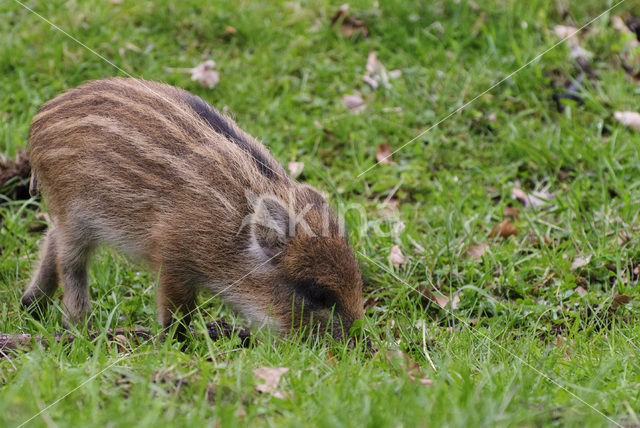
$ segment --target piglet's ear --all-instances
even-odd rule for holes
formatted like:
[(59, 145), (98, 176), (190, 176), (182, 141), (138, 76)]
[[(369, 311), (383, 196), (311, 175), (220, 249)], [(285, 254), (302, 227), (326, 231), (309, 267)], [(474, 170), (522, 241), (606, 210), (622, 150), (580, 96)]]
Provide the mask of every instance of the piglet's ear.
[(251, 230), (251, 234), (258, 251), (267, 259), (277, 260), (284, 250), (288, 238), (289, 224), (289, 215), (287, 211), (278, 200), (269, 198), (261, 198), (255, 205), (255, 211), (252, 218)]

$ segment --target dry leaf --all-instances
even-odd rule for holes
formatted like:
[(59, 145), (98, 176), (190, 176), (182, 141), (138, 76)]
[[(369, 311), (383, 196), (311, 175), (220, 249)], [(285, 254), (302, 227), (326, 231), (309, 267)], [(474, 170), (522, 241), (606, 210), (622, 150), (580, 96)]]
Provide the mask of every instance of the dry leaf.
[(402, 113), (403, 111), (402, 107), (398, 106), (396, 107), (384, 107), (382, 110), (383, 112), (388, 113)]
[(629, 242), (631, 238), (627, 232), (623, 230), (620, 230), (618, 236), (617, 241), (618, 245), (623, 246), (628, 242)]
[(588, 293), (586, 289), (585, 288), (581, 286), (577, 286), (574, 291), (578, 294), (581, 295), (587, 294)]
[(278, 367), (262, 367), (253, 370), (253, 373), (256, 379), (265, 381), (256, 385), (256, 391), (263, 393), (267, 393), (277, 398), (284, 399), (289, 395), (285, 392), (279, 389), (279, 383), (281, 378), (290, 368)]
[(614, 116), (619, 122), (628, 127), (632, 128), (636, 130), (640, 130), (640, 114), (636, 112), (626, 111), (621, 112), (614, 112)]
[(358, 113), (362, 111), (366, 106), (364, 101), (361, 96), (357, 94), (351, 95), (343, 95), (343, 99), (348, 109), (354, 113)]
[(370, 86), (375, 90), (381, 85), (386, 88), (390, 88), (391, 86), (389, 82), (389, 76), (387, 73), (386, 69), (378, 59), (374, 52), (370, 52), (367, 58), (365, 75), (363, 77), (364, 82)]
[(388, 76), (392, 79), (396, 79), (402, 76), (402, 71), (398, 69), (396, 69), (388, 72)]
[(572, 26), (556, 25), (553, 29), (553, 33), (558, 37), (562, 39), (567, 38), (573, 39), (577, 33), (578, 29)]
[(514, 197), (526, 208), (535, 207), (533, 208), (541, 207), (547, 204), (549, 200), (553, 199), (554, 197), (553, 193), (539, 192), (535, 192), (528, 194), (522, 190), (518, 188), (512, 188), (511, 192)]
[(237, 33), (237, 30), (232, 26), (229, 25), (225, 27), (223, 34), (225, 36), (230, 36)]
[(405, 263), (405, 258), (400, 249), (398, 245), (394, 245), (390, 250), (389, 259), (393, 265), (396, 268)]
[(619, 31), (630, 34), (634, 34), (635, 35), (628, 27), (620, 16), (613, 16), (611, 20), (613, 28)]
[(215, 69), (215, 62), (212, 60), (208, 60), (191, 69), (191, 77), (192, 81), (197, 81), (203, 86), (208, 88), (212, 88), (216, 86), (219, 81), (219, 73)]
[(234, 413), (234, 417), (238, 419), (242, 419), (242, 418), (246, 417), (247, 414), (245, 409), (241, 404), (236, 410)]
[(589, 51), (585, 49), (579, 45), (576, 44), (576, 45), (572, 47), (570, 53), (569, 52), (569, 57), (573, 59), (578, 59), (580, 58), (587, 61), (593, 58), (594, 55), (593, 52)]
[(588, 265), (592, 257), (592, 254), (589, 254), (584, 257), (576, 256), (573, 261), (570, 270), (575, 270), (579, 268)]
[(482, 243), (472, 243), (469, 247), (466, 252), (467, 255), (473, 258), (482, 258), (486, 251), (490, 248), (489, 244), (485, 242), (480, 242)]
[(448, 303), (449, 301), (449, 299), (447, 297), (443, 296), (435, 296), (435, 301), (438, 305), (439, 306), (444, 309)]
[(457, 309), (458, 304), (460, 300), (460, 298), (458, 294), (456, 294), (453, 298), (451, 302), (451, 309), (453, 310)]
[[(444, 310), (449, 302), (449, 298), (445, 296), (435, 296), (435, 300), (439, 307), (440, 306)], [(451, 301), (451, 310), (453, 310), (457, 309), (457, 306), (460, 300), (459, 295), (455, 295)]]
[(630, 296), (626, 295), (616, 294), (613, 299), (614, 299), (615, 302), (619, 304), (625, 304), (629, 303), (632, 299)]
[(129, 343), (127, 339), (124, 335), (120, 334), (118, 334), (114, 336), (113, 342), (115, 342), (117, 346), (118, 352), (123, 353), (121, 352), (126, 352), (129, 347)]
[(389, 165), (394, 165), (395, 163), (392, 159), (392, 153), (389, 144), (385, 143), (379, 145), (376, 154), (376, 159), (378, 163)]
[(139, 53), (144, 52), (139, 47), (130, 42), (126, 42), (125, 45), (124, 45), (127, 50), (133, 51)]
[(358, 33), (362, 34), (366, 39), (369, 35), (368, 29), (364, 21), (350, 16), (349, 13), (349, 4), (343, 4), (334, 15), (332, 18), (330, 26), (334, 27), (337, 22), (342, 18), (343, 18), (340, 24), (340, 33), (345, 37), (350, 37)]
[(488, 236), (490, 238), (494, 237), (499, 236), (503, 238), (506, 238), (513, 235), (517, 235), (518, 231), (516, 227), (508, 220), (503, 220), (502, 222), (495, 226), (490, 232)]
[(292, 161), (288, 163), (288, 167), (289, 173), (292, 178), (297, 178), (303, 172), (304, 168), (304, 163), (302, 162), (298, 162)]
[(520, 210), (518, 208), (510, 206), (506, 206), (504, 210), (503, 215), (505, 217), (517, 218), (519, 216), (520, 212)]

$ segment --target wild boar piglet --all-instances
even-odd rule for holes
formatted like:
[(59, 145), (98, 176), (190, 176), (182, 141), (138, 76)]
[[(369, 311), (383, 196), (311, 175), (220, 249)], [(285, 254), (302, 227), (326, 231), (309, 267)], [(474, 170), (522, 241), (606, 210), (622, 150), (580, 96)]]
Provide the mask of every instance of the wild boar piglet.
[(87, 263), (96, 246), (103, 243), (144, 262), (158, 274), (157, 309), (159, 322), (166, 328), (178, 320), (182, 335), (196, 304), (196, 291), (202, 287), (221, 297), (254, 323), (266, 323), (283, 335), (296, 329), (327, 330), (340, 340), (363, 314), (361, 274), (343, 228), (324, 196), (315, 189), (292, 180), (264, 146), (199, 97), (167, 84), (133, 79), (112, 78), (88, 82), (57, 97), (41, 106), (30, 127), (29, 150), (32, 172), (31, 191), (41, 191), (54, 223), (43, 242), (39, 265), (20, 303), (38, 317), (62, 282), (67, 323), (77, 323), (90, 312)]

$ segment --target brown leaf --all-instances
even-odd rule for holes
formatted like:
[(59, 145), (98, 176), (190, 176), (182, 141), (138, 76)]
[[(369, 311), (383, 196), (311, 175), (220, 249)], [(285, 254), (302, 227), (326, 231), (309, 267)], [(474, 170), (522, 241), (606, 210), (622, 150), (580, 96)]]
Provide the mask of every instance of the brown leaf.
[(510, 206), (506, 206), (504, 210), (503, 215), (505, 217), (510, 217), (514, 219), (518, 217), (520, 213), (520, 211), (518, 208)]
[(246, 410), (241, 404), (236, 410), (234, 413), (234, 417), (237, 419), (243, 419), (247, 414)]
[(376, 159), (378, 163), (389, 165), (394, 165), (395, 163), (392, 159), (392, 154), (390, 146), (386, 143), (383, 143), (378, 146), (376, 153)]
[(506, 238), (513, 235), (517, 235), (518, 231), (516, 227), (508, 220), (504, 220), (494, 227), (489, 234), (488, 237), (491, 238), (498, 236), (503, 237), (501, 238)]
[(579, 268), (588, 265), (592, 257), (592, 254), (588, 254), (584, 257), (576, 256), (574, 259), (571, 266), (570, 270), (575, 270)]
[(192, 81), (197, 81), (203, 86), (208, 88), (212, 88), (216, 86), (219, 81), (219, 73), (215, 69), (215, 62), (212, 60), (207, 60), (192, 69), (191, 70), (191, 77)]
[(623, 111), (621, 112), (615, 112), (614, 115), (615, 119), (617, 120), (625, 126), (629, 127), (636, 130), (640, 130), (640, 113), (628, 111)]
[(553, 193), (537, 192), (533, 192), (529, 194), (518, 188), (513, 188), (511, 191), (512, 195), (526, 208), (535, 207), (533, 208), (541, 207), (547, 204), (549, 200), (553, 199), (554, 197)]
[(334, 27), (337, 22), (342, 18), (340, 25), (340, 33), (345, 37), (350, 37), (358, 33), (362, 34), (363, 38), (367, 38), (369, 35), (368, 29), (364, 21), (350, 16), (349, 11), (349, 5), (344, 3), (336, 12), (332, 18), (330, 26)]
[(456, 294), (453, 298), (451, 302), (451, 309), (453, 310), (457, 309), (458, 304), (460, 301), (460, 299), (459, 294)]
[(490, 247), (488, 243), (484, 242), (479, 242), (481, 243), (472, 243), (469, 247), (466, 252), (467, 255), (473, 258), (482, 258), (485, 253)]
[(575, 40), (576, 37), (578, 33), (577, 34), (578, 29), (572, 26), (556, 25), (553, 29), (553, 33), (558, 37), (562, 39), (567, 38), (571, 40)]
[(613, 16), (611, 19), (612, 24), (613, 28), (624, 33), (633, 34), (635, 35), (628, 27), (620, 16)]
[(364, 83), (365, 83), (375, 90), (380, 86), (383, 86), (390, 89), (391, 85), (389, 82), (390, 78), (400, 77), (402, 71), (398, 70), (394, 70), (392, 75), (387, 73), (386, 69), (377, 58), (375, 52), (370, 52), (368, 55), (365, 69), (365, 73), (363, 77)]
[[(433, 381), (431, 379), (425, 378), (421, 378), (417, 380), (419, 381), (418, 382), (424, 386), (431, 386), (433, 385)], [(413, 380), (415, 379), (410, 379)]]
[(142, 53), (143, 51), (141, 48), (130, 42), (125, 42), (125, 43), (124, 47), (128, 50), (138, 53)]
[(277, 398), (284, 399), (288, 397), (287, 393), (279, 389), (279, 383), (281, 378), (290, 368), (278, 367), (263, 367), (252, 370), (256, 379), (265, 381), (256, 385), (256, 391), (263, 393), (267, 393)]
[(435, 296), (435, 301), (438, 305), (439, 306), (444, 309), (447, 305), (449, 301), (449, 300), (447, 297), (443, 296)]
[(617, 241), (618, 245), (623, 246), (628, 242), (629, 242), (631, 238), (627, 232), (623, 230), (620, 230), (619, 232)]
[(359, 94), (351, 94), (349, 95), (343, 95), (343, 99), (348, 109), (354, 113), (360, 113), (366, 106), (365, 102)]
[(389, 259), (393, 265), (396, 268), (405, 263), (405, 258), (400, 249), (398, 245), (394, 245), (390, 250)]
[(629, 303), (632, 299), (633, 298), (627, 295), (616, 294), (613, 299), (614, 299), (615, 302), (619, 304), (625, 304)]
[(304, 163), (302, 162), (298, 162), (292, 161), (288, 163), (288, 167), (289, 173), (292, 178), (297, 178), (303, 172), (304, 168)]
[(113, 340), (117, 345), (117, 348), (119, 353), (126, 352), (128, 347), (129, 348), (130, 348), (129, 343), (127, 339), (124, 335), (120, 334), (116, 334)]
[[(435, 300), (439, 307), (440, 306), (444, 310), (449, 302), (449, 298), (445, 296), (437, 295), (439, 296), (435, 296)], [(451, 310), (453, 310), (457, 309), (457, 306), (460, 300), (459, 295), (456, 294), (451, 301)]]

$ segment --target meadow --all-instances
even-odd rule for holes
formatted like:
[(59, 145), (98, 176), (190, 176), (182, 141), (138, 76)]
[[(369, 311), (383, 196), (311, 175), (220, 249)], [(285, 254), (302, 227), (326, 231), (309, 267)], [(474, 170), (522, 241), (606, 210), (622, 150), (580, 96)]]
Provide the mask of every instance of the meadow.
[[(117, 253), (102, 248), (90, 268), (93, 325), (100, 333), (92, 339), (83, 326), (72, 343), (56, 343), (53, 334), (63, 331), (59, 299), (41, 323), (21, 312), (18, 303), (38, 260), (38, 242), (48, 221), (43, 200), (10, 198), (15, 179), (3, 187), (0, 197), (0, 333), (39, 333), (50, 340), (27, 351), (2, 350), (0, 354), (0, 426), (95, 427), (126, 426), (577, 426), (640, 426), (640, 235), (640, 125), (633, 113), (640, 111), (640, 49), (634, 25), (640, 2), (540, 0), (351, 1), (347, 10), (338, 1), (182, 1), (76, 0), (0, 1), (0, 156), (11, 160), (26, 146), (30, 122), (41, 103), (87, 80), (125, 75), (166, 82), (191, 91), (234, 118), (241, 127), (262, 141), (279, 161), (302, 181), (321, 189), (345, 215), (352, 244), (365, 279), (366, 316), (356, 333), (361, 339), (354, 348), (318, 338), (277, 338), (265, 331), (253, 331), (251, 346), (245, 348), (237, 335), (215, 341), (198, 333), (184, 351), (176, 341), (110, 340), (106, 329), (140, 327), (161, 330), (155, 320), (155, 275)], [(223, 317), (236, 326), (247, 323), (219, 301), (204, 293), (193, 324), (197, 332), (209, 321)], [(220, 81), (211, 88), (192, 78), (192, 68), (212, 59)]]

